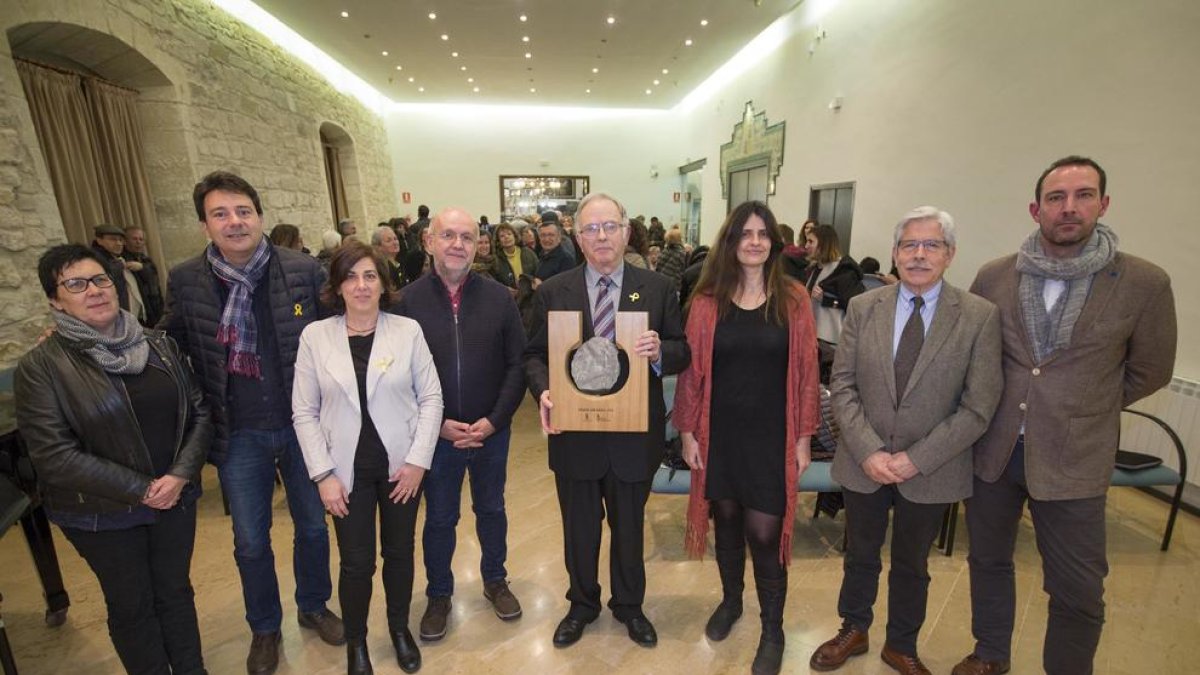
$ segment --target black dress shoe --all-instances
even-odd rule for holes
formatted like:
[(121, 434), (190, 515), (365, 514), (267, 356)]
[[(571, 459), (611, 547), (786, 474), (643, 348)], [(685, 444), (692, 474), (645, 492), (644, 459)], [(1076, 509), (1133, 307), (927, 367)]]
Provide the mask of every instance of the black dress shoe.
[(281, 634), (277, 631), (270, 633), (253, 633), (250, 651), (247, 660), (247, 672), (251, 675), (267, 675), (276, 671), (279, 659), (279, 648), (281, 640)]
[(586, 621), (569, 616), (562, 618), (555, 631), (553, 637), (553, 644), (557, 647), (566, 647), (572, 645), (580, 639), (586, 626), (591, 621)]
[(402, 632), (393, 632), (391, 636), (398, 663), (402, 670), (407, 673), (415, 673), (421, 668), (421, 655), (416, 642), (409, 629), (405, 628)]
[(373, 675), (374, 671), (371, 663), (365, 639), (347, 640), (347, 671), (348, 675)]
[(651, 622), (643, 615), (638, 615), (625, 619), (618, 619), (621, 623), (625, 624), (630, 639), (639, 645), (645, 647), (655, 647), (657, 643), (657, 634)]

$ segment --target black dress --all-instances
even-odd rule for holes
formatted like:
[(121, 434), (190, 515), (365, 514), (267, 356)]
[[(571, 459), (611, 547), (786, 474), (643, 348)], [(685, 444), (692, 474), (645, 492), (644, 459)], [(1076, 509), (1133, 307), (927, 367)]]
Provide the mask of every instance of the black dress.
[(710, 433), (705, 493), (707, 500), (734, 499), (744, 507), (781, 517), (785, 509), (786, 391), (789, 334), (787, 326), (777, 326), (767, 320), (760, 308), (745, 310), (735, 305), (729, 315), (717, 323), (713, 343)]

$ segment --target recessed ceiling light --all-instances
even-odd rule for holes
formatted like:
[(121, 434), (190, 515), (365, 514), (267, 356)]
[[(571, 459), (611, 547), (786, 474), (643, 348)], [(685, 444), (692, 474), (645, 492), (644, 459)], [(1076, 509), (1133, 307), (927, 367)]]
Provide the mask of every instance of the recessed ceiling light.
[(591, 93), (591, 89), (587, 89), (586, 88), (585, 93), (589, 94)]
[(415, 82), (415, 77), (411, 77), (411, 75), (408, 79), (408, 82), (413, 83), (411, 82)]
[(453, 58), (457, 58), (459, 55), (459, 53), (455, 51), (456, 52), (452, 52), (451, 55)]
[(431, 12), (427, 15), (430, 20), (436, 20), (437, 16), (437, 14), (433, 12)]
[(445, 41), (449, 40), (449, 38), (448, 34), (443, 34), (440, 36), (443, 41)]
[(652, 90), (650, 89), (646, 89), (644, 93), (648, 95), (652, 94)]
[(402, 70), (402, 66), (397, 64), (396, 69), (398, 71)]
[(530, 52), (526, 52), (523, 56), (527, 59), (531, 59), (532, 58), (532, 54)]
[(531, 40), (530, 39), (528, 36), (523, 36), (522, 38), (522, 42), (527, 43)]
[(348, 11), (343, 11), (339, 15), (343, 18), (349, 18), (349, 14)]
[(527, 20), (527, 16), (523, 14), (519, 16), (519, 20), (522, 22), (526, 22)]
[(389, 54), (389, 52), (385, 50), (381, 52), (382, 56), (388, 56)]
[(703, 27), (707, 26), (708, 24), (709, 23), (707, 19), (703, 19), (700, 21), (700, 25)]
[(657, 86), (660, 84), (660, 80), (656, 79), (652, 81), (654, 85)]
[(530, 93), (536, 93), (536, 88), (531, 87), (530, 90), (529, 88)]
[(592, 73), (594, 73), (594, 74), (599, 72), (599, 68), (597, 67), (593, 67), (592, 69)]
[(467, 78), (467, 80), (468, 83), (472, 83), (474, 82), (474, 78), (472, 77)]
[(615, 17), (611, 16), (607, 17), (606, 21), (608, 25), (613, 25), (615, 22)]
[(665, 75), (669, 73), (669, 69), (664, 68), (661, 72)]
[(419, 87), (418, 90), (420, 92), (424, 92), (425, 90), (426, 89), (422, 86), (423, 87)]
[(684, 40), (684, 45), (687, 46), (692, 46), (693, 42), (691, 38)]
[(462, 66), (461, 65), (460, 70), (465, 72), (467, 69), (467, 67), (466, 66)]
[(476, 93), (477, 93), (481, 90), (480, 89), (477, 85), (476, 87), (473, 87), (473, 91)]

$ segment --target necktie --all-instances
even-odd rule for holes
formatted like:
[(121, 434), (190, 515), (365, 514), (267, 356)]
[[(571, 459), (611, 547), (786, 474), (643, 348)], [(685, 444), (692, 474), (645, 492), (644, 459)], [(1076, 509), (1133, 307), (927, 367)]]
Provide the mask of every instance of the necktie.
[(601, 276), (598, 282), (598, 289), (595, 306), (592, 314), (593, 316), (594, 335), (615, 341), (615, 310), (613, 300), (613, 295), (610, 290), (614, 283), (608, 276)]
[(925, 327), (921, 313), (924, 303), (923, 297), (914, 296), (912, 300), (913, 306), (912, 312), (903, 329), (894, 360), (894, 368), (896, 384), (897, 399), (902, 398), (913, 370), (917, 361), (924, 341)]

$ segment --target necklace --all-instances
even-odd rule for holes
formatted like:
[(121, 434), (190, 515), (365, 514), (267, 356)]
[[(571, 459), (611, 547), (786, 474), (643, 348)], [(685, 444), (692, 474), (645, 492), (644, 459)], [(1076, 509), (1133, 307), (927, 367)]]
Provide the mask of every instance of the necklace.
[(346, 325), (348, 330), (352, 332), (362, 334), (366, 334), (372, 332), (376, 329), (377, 320), (376, 318), (376, 322), (369, 326), (364, 328), (357, 328), (353, 326), (347, 320)]

